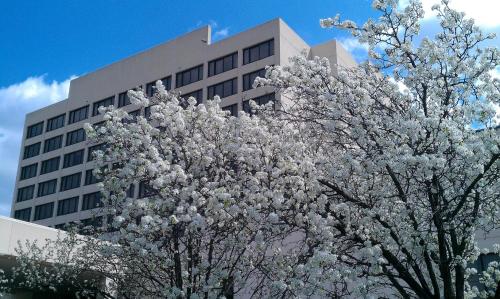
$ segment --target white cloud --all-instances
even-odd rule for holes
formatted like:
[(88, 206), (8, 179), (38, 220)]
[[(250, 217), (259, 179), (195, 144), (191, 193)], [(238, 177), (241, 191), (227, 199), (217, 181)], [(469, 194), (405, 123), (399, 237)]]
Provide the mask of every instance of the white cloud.
[[(28, 104), (26, 108), (33, 107), (40, 107), (40, 105), (45, 105), (53, 103), (66, 98), (68, 93), (70, 80), (74, 78), (74, 76), (62, 82), (52, 81), (51, 83), (45, 82), (45, 76), (39, 76), (37, 77), (28, 77), (25, 81), (11, 85), (7, 87), (0, 88), (0, 112), (7, 107)], [(36, 108), (32, 108), (34, 111)]]
[(47, 82), (45, 76), (30, 77), (23, 81), (6, 87), (0, 87), (0, 157), (2, 157), (2, 167), (0, 167), (0, 214), (8, 214), (12, 197), (17, 168), (18, 158), (23, 130), (25, 115), (28, 113), (63, 99), (67, 98), (70, 80), (76, 77), (73, 76), (61, 82), (55, 81)]
[(409, 93), (409, 90), (407, 86), (401, 81), (396, 81), (393, 77), (389, 77), (389, 81), (397, 85), (398, 88), (400, 92), (404, 94)]
[(225, 27), (227, 28), (224, 28), (215, 32), (213, 38), (216, 39), (224, 38), (228, 36), (229, 34), (229, 27)]
[(226, 27), (219, 29), (220, 27), (217, 21), (213, 20), (203, 21), (204, 20), (199, 20), (198, 22), (197, 20), (195, 27), (189, 28), (189, 32), (197, 28), (204, 26), (209, 25), (214, 33), (212, 35), (212, 40), (215, 41), (227, 37), (229, 34), (229, 27)]
[(344, 38), (339, 40), (343, 47), (349, 52), (357, 51), (361, 50), (366, 52), (369, 50), (369, 46), (368, 44), (360, 43), (357, 38)]
[[(477, 26), (488, 28), (492, 28), (500, 26), (500, 19), (498, 16), (500, 9), (500, 1), (496, 0), (450, 0), (449, 6), (454, 9), (465, 13), (467, 18), (473, 18)], [(421, 0), (425, 13), (424, 19), (428, 20), (434, 18), (437, 14), (431, 9), (434, 4), (440, 4), (440, 0)], [(409, 0), (399, 0), (400, 7), (404, 7), (408, 5)]]
[(489, 72), (489, 73), (492, 78), (500, 80), (500, 67), (498, 67), (494, 69)]
[(218, 27), (218, 23), (214, 20), (209, 20), (208, 23), (211, 27), (215, 29), (216, 28)]

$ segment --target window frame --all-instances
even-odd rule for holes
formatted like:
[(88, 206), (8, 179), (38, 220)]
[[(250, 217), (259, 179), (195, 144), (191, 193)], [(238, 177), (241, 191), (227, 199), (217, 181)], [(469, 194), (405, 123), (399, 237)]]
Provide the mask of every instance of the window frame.
[[(221, 99), (237, 94), (238, 92), (238, 77), (235, 77), (218, 83), (207, 87), (207, 99), (213, 99), (214, 96), (218, 94)], [(232, 85), (230, 87), (231, 91), (228, 93), (226, 93), (226, 85), (229, 85), (228, 84)], [(221, 89), (221, 94), (217, 93), (217, 89)]]
[[(53, 194), (57, 192), (57, 177), (56, 179), (52, 179), (38, 183), (37, 192), (37, 198), (42, 197)], [(43, 186), (42, 192), (45, 189), (49, 189), (44, 191), (48, 191), (46, 192), (48, 193), (43, 193), (42, 194), (41, 189)], [(52, 185), (51, 187), (52, 183), (54, 183), (53, 186)]]
[(26, 139), (29, 139), (40, 135), (43, 133), (43, 129), (44, 121), (40, 121), (40, 122), (27, 126)]
[[(83, 128), (79, 128), (79, 129), (74, 130), (66, 133), (66, 139), (65, 146), (69, 146), (82, 142), (86, 140), (86, 133), (84, 129)], [(71, 137), (70, 139), (70, 135), (72, 138), (73, 134), (77, 134), (79, 135), (75, 135), (80, 138), (79, 132), (83, 132), (82, 136), (83, 136), (81, 140), (77, 138), (75, 142), (74, 143)]]
[[(59, 156), (57, 156), (52, 158), (44, 160), (41, 163), (40, 171), (40, 175), (42, 175), (56, 171), (57, 171), (60, 169), (60, 165), (61, 157)], [(48, 172), (45, 168), (49, 168), (48, 167), (47, 165), (51, 166), (54, 164), (53, 161), (57, 161), (57, 166), (55, 169), (51, 167), (51, 169), (50, 167)], [(47, 167), (44, 167), (45, 166)]]
[(66, 113), (64, 113), (57, 116), (51, 118), (47, 120), (47, 122), (45, 132), (48, 132), (64, 127), (66, 119), (65, 120)]
[(84, 160), (85, 153), (85, 149), (81, 149), (63, 155), (63, 165), (62, 167), (63, 169), (71, 167), (78, 165), (83, 164)]
[(91, 154), (95, 151), (100, 151), (98, 150), (105, 151), (106, 149), (106, 143), (102, 143), (88, 147), (87, 158), (87, 162), (93, 161), (94, 159), (93, 155)]
[[(274, 55), (275, 54), (274, 39), (275, 38), (272, 38), (267, 40), (243, 49), (243, 65), (249, 64), (254, 62)], [(268, 47), (268, 53), (262, 53), (261, 52), (261, 47), (263, 52), (265, 52), (264, 51), (263, 47), (267, 45)], [(252, 58), (252, 55), (256, 55), (253, 53), (256, 52), (257, 58)]]
[(75, 196), (57, 201), (57, 209), (56, 216), (60, 216), (74, 213), (78, 212), (79, 202), (79, 196)]
[(99, 109), (101, 106), (106, 107), (112, 106), (114, 105), (115, 95), (111, 96), (110, 96), (98, 101), (93, 103), (92, 110), (92, 117), (99, 115)]
[(128, 91), (126, 91), (118, 94), (118, 100), (117, 107), (119, 108), (127, 106), (131, 104), (130, 99), (128, 96)]
[[(63, 134), (61, 134), (48, 139), (46, 139), (44, 140), (43, 153), (47, 153), (58, 149), (62, 148), (63, 142)], [(59, 139), (58, 147), (57, 144), (54, 142), (54, 143), (52, 142)], [(56, 147), (50, 148), (48, 147), (52, 145), (53, 145), (56, 144)]]
[[(23, 160), (38, 156), (39, 154), (40, 156), (41, 142), (37, 142), (29, 145), (24, 146), (23, 156)], [(30, 152), (32, 148), (36, 148), (37, 149), (33, 151), (37, 153), (30, 153)]]
[[(204, 70), (204, 64), (200, 64), (185, 70), (176, 73), (176, 78), (175, 87), (177, 88), (181, 87), (200, 81), (204, 79), (203, 68)], [(195, 80), (192, 79), (192, 74), (196, 69), (197, 71), (197, 77), (199, 77)], [(189, 79), (183, 77), (188, 74), (189, 74)], [(189, 81), (190, 82), (185, 82), (185, 81)]]
[[(31, 220), (31, 215), (32, 207), (27, 207), (29, 208), (25, 208), (17, 210), (14, 211), (14, 219), (20, 220), (28, 222), (32, 221)], [(25, 217), (21, 218), (19, 214), (21, 214), (21, 212), (26, 212), (24, 211), (28, 211), (27, 216), (28, 216), (26, 221)]]
[[(86, 105), (81, 107), (70, 111), (68, 115), (68, 121), (67, 125), (73, 124), (89, 118), (88, 117), (89, 105)], [(84, 111), (84, 114), (82, 118), (82, 115), (82, 111)], [(78, 117), (78, 118), (76, 117), (77, 115)]]
[[(59, 192), (62, 192), (74, 189), (81, 187), (81, 180), (82, 174), (81, 172), (78, 172), (64, 176), (61, 177), (61, 181), (60, 185)], [(77, 178), (79, 179), (74, 179)]]
[[(43, 220), (46, 219), (54, 217), (54, 202), (50, 202), (48, 203), (47, 203), (35, 206), (35, 211), (33, 221)], [(45, 209), (45, 208), (48, 208), (46, 212)], [(43, 208), (44, 210), (41, 209)], [(43, 211), (43, 215), (42, 213)], [(50, 213), (50, 217), (49, 215)]]
[[(100, 191), (96, 191), (96, 192), (87, 193), (82, 196), (82, 198), (81, 211), (90, 210), (97, 208), (99, 208), (103, 206), (102, 197), (102, 195)], [(89, 201), (92, 200), (92, 202)]]
[[(22, 187), (17, 189), (16, 202), (21, 202), (33, 199), (35, 194), (35, 184), (33, 184), (28, 186)], [(21, 196), (21, 193), (25, 194), (24, 193), (25, 190), (31, 190), (29, 191), (27, 196)], [(27, 197), (25, 198), (19, 198), (21, 197)]]
[(171, 90), (171, 76), (169, 76), (153, 81), (152, 81), (146, 84), (146, 88), (145, 93), (147, 97), (153, 97), (156, 91), (156, 83), (158, 80), (162, 81), (162, 83), (167, 91), (170, 90)]
[[(238, 68), (238, 51), (234, 52), (226, 55), (212, 60), (208, 62), (208, 68), (207, 77), (211, 77), (228, 71), (233, 69)], [(226, 67), (225, 62), (227, 58), (231, 58), (231, 66), (227, 68)], [(220, 71), (219, 69), (218, 71), (217, 64), (217, 63), (221, 63)]]
[[(242, 107), (244, 112), (250, 115), (254, 115), (255, 113), (251, 111), (251, 107), (250, 106), (249, 101), (252, 100), (259, 106), (264, 105), (272, 101), (273, 102), (273, 106), (275, 109), (276, 101), (276, 94), (273, 92), (269, 93), (267, 93), (263, 95), (244, 101)], [(266, 97), (267, 99), (263, 101)]]
[(237, 117), (238, 115), (238, 103), (233, 103), (235, 104), (228, 105), (221, 108), (224, 111), (229, 111), (231, 116)]
[[(35, 177), (37, 175), (38, 169), (38, 163), (39, 162), (35, 163), (24, 166), (21, 167), (20, 176), (19, 181), (20, 181)], [(34, 167), (34, 173), (32, 173), (33, 171), (33, 165)], [(29, 173), (26, 173), (27, 172)]]
[[(265, 77), (266, 69), (264, 68), (262, 68), (245, 74), (243, 74), (242, 79), (243, 82), (242, 91), (245, 91), (253, 89), (253, 84), (255, 80), (257, 77), (261, 77), (263, 78)], [(259, 76), (263, 73), (264, 76)], [(253, 80), (251, 79), (253, 76)]]
[(89, 169), (85, 171), (84, 187), (85, 186), (96, 184), (103, 181), (103, 178), (97, 178), (93, 173), (94, 169)]

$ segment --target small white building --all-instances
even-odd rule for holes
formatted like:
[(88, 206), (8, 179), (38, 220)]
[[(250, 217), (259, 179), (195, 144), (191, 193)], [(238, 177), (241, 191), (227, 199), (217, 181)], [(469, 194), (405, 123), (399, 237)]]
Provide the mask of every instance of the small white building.
[[(16, 258), (17, 256), (16, 249), (19, 243), (23, 244), (27, 241), (36, 241), (41, 247), (46, 240), (57, 240), (59, 234), (65, 234), (65, 232), (52, 228), (11, 218), (0, 216), (0, 269), (7, 273), (16, 265)], [(51, 292), (40, 292), (20, 289), (15, 291), (11, 294), (3, 294), (3, 298), (9, 299), (12, 298), (26, 299), (37, 298), (77, 298), (72, 294), (59, 294)]]

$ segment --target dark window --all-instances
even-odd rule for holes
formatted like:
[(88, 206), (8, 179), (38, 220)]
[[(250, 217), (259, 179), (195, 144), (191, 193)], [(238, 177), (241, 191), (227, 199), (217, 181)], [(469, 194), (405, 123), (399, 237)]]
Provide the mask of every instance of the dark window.
[(61, 148), (62, 144), (63, 135), (59, 135), (52, 138), (48, 139), (44, 141), (44, 150), (43, 152), (45, 153)]
[(243, 75), (243, 91), (245, 91), (253, 88), (252, 87), (252, 86), (256, 78), (259, 77), (264, 78), (266, 73), (266, 71), (265, 69), (261, 69), (256, 71)]
[(63, 127), (65, 122), (65, 114), (61, 114), (61, 115), (48, 119), (46, 128), (46, 132), (47, 132)]
[(35, 185), (32, 185), (24, 187), (18, 189), (16, 202), (20, 202), (32, 199), (34, 195), (34, 191)]
[(28, 165), (21, 168), (21, 171), (20, 180), (24, 180), (30, 178), (35, 177), (37, 173), (37, 169), (38, 163), (36, 163), (34, 164)]
[[(97, 216), (99, 217), (94, 217), (80, 220), (81, 224), (81, 225), (83, 228), (88, 227), (98, 228), (102, 226), (103, 224), (103, 220), (102, 216)], [(83, 235), (84, 234), (87, 232), (83, 231)]]
[(270, 56), (274, 55), (274, 40), (272, 39), (267, 41), (266, 41), (256, 45), (250, 47), (243, 50), (243, 64), (247, 64)]
[(133, 184), (132, 183), (127, 191), (127, 197), (132, 198), (134, 198), (135, 192), (135, 185)]
[(31, 217), (31, 207), (29, 208), (22, 209), (20, 210), (16, 210), (14, 213), (14, 218), (20, 220), (26, 221), (29, 222)]
[(81, 164), (83, 163), (84, 154), (84, 150), (83, 149), (81, 150), (75, 151), (64, 155), (63, 166), (63, 168), (66, 168)]
[(139, 191), (138, 198), (142, 198), (154, 195), (157, 192), (150, 186), (149, 182), (145, 181), (143, 181), (139, 183)]
[[(151, 81), (153, 82), (147, 83), (146, 88), (146, 94), (148, 97), (152, 97), (156, 91), (156, 81)], [(170, 76), (160, 79), (163, 85), (167, 91), (171, 89), (171, 76)]]
[(122, 123), (133, 123), (137, 122), (138, 115), (139, 117), (140, 115), (140, 109), (136, 110), (129, 112), (128, 113), (129, 118), (124, 118), (122, 119)]
[(236, 94), (238, 92), (237, 83), (237, 78), (233, 78), (233, 79), (228, 80), (208, 87), (208, 99), (212, 99), (215, 95), (219, 95), (221, 98), (228, 97), (228, 96)]
[(23, 155), (23, 159), (25, 159), (33, 157), (39, 155), (40, 152), (41, 142), (39, 142), (34, 144), (26, 146), (25, 146)]
[(46, 160), (42, 161), (40, 175), (48, 173), (59, 170), (60, 158), (59, 156)]
[(144, 110), (144, 117), (149, 120), (150, 120), (151, 116), (151, 107), (153, 106), (147, 106), (149, 107), (145, 107)]
[[(268, 102), (275, 101), (275, 97), (274, 93), (269, 93), (271, 94), (268, 94), (252, 99), (257, 105), (264, 105), (268, 103)], [(253, 114), (250, 104), (249, 100), (243, 102), (243, 111), (244, 111), (249, 114)]]
[(146, 94), (148, 97), (152, 97), (153, 96), (156, 89), (155, 85), (156, 83), (156, 81), (152, 81), (154, 82), (147, 83), (146, 86)]
[(172, 77), (170, 76), (168, 76), (161, 79), (163, 85), (167, 91), (172, 89), (171, 88), (172, 84), (171, 85)]
[(58, 201), (57, 214), (57, 216), (64, 215), (77, 212), (78, 208), (78, 204), (79, 198), (78, 196), (74, 197)]
[(99, 114), (99, 107), (104, 106), (102, 107), (107, 107), (113, 105), (114, 103), (114, 96), (112, 96), (94, 103), (93, 106), (92, 112), (92, 116), (95, 116)]
[(203, 65), (199, 65), (190, 69), (180, 72), (176, 74), (176, 88), (180, 87), (199, 81), (203, 79)]
[(75, 123), (88, 118), (88, 109), (89, 105), (82, 107), (71, 111), (69, 112), (68, 123), (69, 124)]
[(93, 153), (99, 151), (105, 151), (106, 147), (106, 144), (104, 143), (96, 145), (95, 145), (88, 148), (88, 151), (87, 162), (90, 161), (91, 161), (95, 158), (94, 157)]
[(232, 104), (234, 105), (231, 105), (223, 107), (222, 106), (222, 110), (227, 111), (229, 111), (231, 116), (237, 117), (238, 115), (238, 104)]
[(98, 131), (100, 128), (105, 126), (106, 122), (107, 121), (102, 120), (104, 121), (97, 122), (93, 124), (92, 125), (93, 129), (96, 131)]
[(26, 139), (34, 137), (42, 134), (43, 128), (43, 122), (43, 121), (30, 126), (28, 126), (27, 131)]
[(57, 180), (58, 179), (54, 179), (48, 181), (42, 182), (38, 184), (37, 197), (40, 197), (52, 194), (56, 192)]
[(54, 204), (55, 203), (51, 202), (50, 203), (39, 205), (35, 207), (35, 210), (34, 221), (43, 219), (50, 218), (53, 216), (53, 212)]
[(84, 184), (87, 185), (95, 184), (101, 182), (102, 180), (102, 178), (99, 178), (99, 179), (93, 174), (93, 170), (91, 169), (92, 170), (87, 170), (85, 176), (85, 180)]
[(211, 61), (208, 63), (208, 77), (216, 75), (230, 70), (238, 67), (238, 54), (239, 53), (235, 52), (233, 53), (228, 55)]
[(66, 230), (66, 228), (67, 224), (65, 223), (60, 223), (62, 224), (58, 224), (54, 226), (55, 229), (62, 230)]
[(127, 93), (129, 92), (127, 91), (125, 92), (123, 92), (118, 95), (118, 107), (122, 107), (131, 104), (130, 100)]
[(81, 210), (87, 210), (97, 208), (102, 206), (101, 195), (100, 191), (87, 194), (83, 195), (82, 207)]
[(73, 174), (62, 177), (61, 180), (60, 191), (64, 191), (80, 187), (81, 179), (81, 172), (79, 172), (74, 174)]
[(66, 140), (66, 146), (67, 146), (81, 142), (85, 140), (86, 138), (85, 130), (82, 127), (81, 129), (75, 130), (67, 133)]
[[(185, 94), (182, 96), (186, 101), (191, 97), (194, 97), (199, 105), (202, 101), (202, 99), (203, 93), (201, 89), (199, 90), (198, 90)], [(186, 107), (187, 107), (187, 101), (186, 103), (182, 105)]]

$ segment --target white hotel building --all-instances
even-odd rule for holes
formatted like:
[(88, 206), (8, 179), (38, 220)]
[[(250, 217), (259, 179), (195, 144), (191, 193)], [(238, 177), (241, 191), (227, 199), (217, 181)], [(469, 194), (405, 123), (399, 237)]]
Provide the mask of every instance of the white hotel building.
[[(98, 111), (99, 106), (114, 105), (136, 114), (147, 115), (148, 109), (140, 110), (129, 102), (126, 94), (127, 90), (140, 87), (150, 94), (156, 81), (160, 79), (168, 89), (179, 91), (185, 97), (192, 95), (199, 101), (204, 101), (216, 94), (221, 95), (223, 108), (235, 115), (242, 110), (248, 109), (248, 100), (252, 99), (261, 104), (271, 100), (280, 102), (272, 91), (265, 88), (252, 89), (252, 83), (256, 76), (262, 76), (266, 65), (287, 65), (289, 57), (305, 52), (310, 56), (328, 57), (332, 65), (355, 65), (354, 59), (334, 40), (315, 46), (310, 46), (279, 18), (268, 22), (233, 36), (214, 43), (211, 42), (211, 28), (207, 26), (70, 81), (69, 98), (26, 115), (25, 124), (15, 188), (12, 202), (11, 217), (18, 219), (58, 228), (71, 221), (102, 221), (102, 219), (92, 219), (92, 210), (100, 205), (100, 197), (92, 171), (95, 166), (90, 152), (99, 146), (87, 141), (83, 127), (84, 123), (96, 124), (103, 120)], [(142, 186), (136, 186), (130, 190), (130, 196), (141, 196)]]

